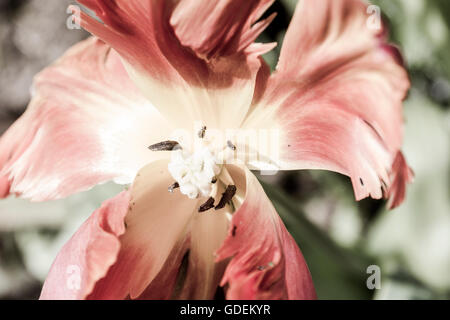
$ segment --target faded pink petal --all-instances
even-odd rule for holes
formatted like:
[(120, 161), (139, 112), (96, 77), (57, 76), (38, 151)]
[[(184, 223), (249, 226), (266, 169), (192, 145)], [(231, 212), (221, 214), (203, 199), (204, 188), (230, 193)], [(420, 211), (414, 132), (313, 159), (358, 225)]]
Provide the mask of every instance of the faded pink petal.
[[(113, 299), (212, 299), (215, 295), (219, 285), (223, 286), (228, 299), (315, 299), (315, 293), (308, 268), (295, 242), (287, 231), (258, 182), (250, 171), (229, 166), (230, 172), (239, 190), (239, 198), (245, 198), (229, 222), (227, 208), (211, 213), (196, 213), (199, 202), (188, 199), (179, 193), (168, 193), (166, 187), (170, 180), (164, 170), (165, 161), (159, 161), (142, 169), (130, 191), (107, 203), (90, 218), (62, 250), (52, 267), (40, 298)], [(69, 266), (77, 261), (89, 261), (80, 265), (82, 289), (75, 293), (61, 285)], [(113, 235), (108, 243), (93, 240), (104, 234), (105, 230)], [(108, 219), (117, 218), (102, 228), (91, 228), (98, 221)], [(100, 259), (94, 259), (97, 250), (105, 255)], [(119, 203), (121, 212), (111, 210)], [(97, 218), (100, 213), (109, 216)]]
[(316, 295), (310, 273), (303, 257), (294, 240), (288, 232), (255, 176), (247, 169), (245, 169), (245, 177), (238, 177), (244, 175), (235, 167), (229, 166), (234, 179), (238, 186), (246, 190), (244, 201), (233, 215), (227, 239), (217, 253), (217, 261), (227, 258), (231, 259), (227, 267), (221, 285), (227, 285), (226, 299), (315, 299)]
[(178, 2), (170, 20), (171, 25), (174, 27), (175, 33), (183, 45), (192, 49), (199, 57), (207, 59), (219, 56), (227, 56), (243, 50), (253, 43), (261, 32), (268, 26), (275, 16), (274, 14), (268, 18), (257, 22), (257, 21), (266, 10), (275, 0), (250, 0), (246, 1), (236, 0), (203, 1), (191, 0), (184, 0)]
[(202, 300), (207, 299), (213, 299), (218, 289), (218, 287), (228, 261), (224, 261), (217, 263), (215, 260), (215, 253), (220, 247), (226, 237), (229, 226), (226, 208), (217, 211), (202, 213), (195, 212), (191, 221), (188, 235), (176, 245), (159, 273), (138, 299), (198, 299)]
[[(52, 267), (42, 294), (42, 298), (113, 299), (213, 299), (220, 284), (224, 287), (228, 299), (311, 299), (315, 297), (312, 281), (306, 264), (295, 242), (285, 228), (259, 183), (250, 171), (228, 165), (233, 180), (239, 190), (236, 199), (237, 211), (232, 214), (229, 207), (206, 213), (196, 212), (201, 200), (193, 201), (178, 192), (168, 193), (167, 187), (172, 181), (166, 170), (167, 161), (162, 160), (150, 164), (140, 171), (131, 189), (106, 204), (91, 217), (61, 251)], [(81, 289), (76, 293), (61, 285), (68, 267), (80, 260), (79, 269), (82, 276)], [(97, 241), (105, 232), (112, 234), (108, 242)], [(101, 259), (97, 259), (97, 250), (104, 254)], [(97, 221), (105, 221), (99, 229)], [(244, 199), (242, 205), (238, 199)], [(55, 288), (58, 282), (61, 288)]]
[[(227, 212), (225, 208), (213, 213), (198, 213), (199, 201), (193, 201), (176, 191), (172, 194), (167, 191), (167, 186), (173, 182), (166, 170), (167, 163), (163, 161), (148, 166), (140, 172), (132, 188), (131, 210), (126, 219), (127, 230), (121, 238), (122, 247), (115, 265), (111, 267), (106, 277), (98, 282), (89, 299), (166, 299), (170, 298), (183, 299), (212, 299), (224, 270), (224, 264), (215, 262), (214, 252), (218, 249), (225, 238), (228, 228)], [(181, 263), (187, 252), (186, 263), (187, 270), (183, 280), (176, 284), (181, 272)]]
[(147, 163), (164, 155), (149, 152), (146, 146), (166, 138), (169, 127), (166, 122), (149, 102), (137, 91), (127, 75), (117, 54), (101, 41), (92, 37), (74, 46), (63, 57), (36, 76), (34, 82), (33, 97), (27, 111), (0, 139), (0, 176), (6, 177), (11, 185), (9, 191), (37, 201), (60, 198), (112, 179), (120, 183), (130, 183), (139, 169)]
[(161, 270), (173, 249), (186, 237), (193, 212), (197, 206), (197, 201), (193, 201), (179, 192), (169, 193), (166, 188), (174, 182), (167, 170), (167, 161), (159, 161), (148, 165), (141, 170), (131, 188), (130, 210), (125, 219), (126, 231), (120, 239), (121, 247), (116, 263), (111, 267), (105, 277), (97, 283), (88, 299), (113, 299), (138, 298), (144, 291)]
[[(263, 96), (255, 102), (254, 111), (246, 121), (246, 127), (279, 129), (282, 135), (278, 160), (274, 159), (283, 170), (305, 169), (323, 169), (332, 170), (350, 176), (357, 200), (370, 196), (380, 199), (392, 183), (390, 177), (395, 169), (392, 165), (395, 157), (401, 147), (403, 131), (402, 102), (409, 87), (408, 75), (400, 62), (398, 51), (386, 43), (384, 29), (374, 30), (365, 25), (369, 18), (366, 12), (367, 5), (357, 0), (299, 1), (284, 41), (277, 69), (267, 81), (259, 81), (267, 87)], [(270, 158), (270, 154), (262, 155)]]
[[(161, 160), (144, 167), (139, 173), (131, 189), (106, 203), (89, 218), (59, 253), (49, 273), (41, 295), (41, 299), (91, 299), (168, 298), (172, 296), (182, 257), (187, 250), (189, 226), (197, 201), (193, 201), (179, 193), (168, 193), (167, 187), (172, 181), (166, 170), (167, 161)], [(67, 284), (74, 279), (70, 277), (75, 265), (80, 278), (80, 289), (74, 290)], [(149, 292), (149, 289), (159, 290)]]
[[(205, 42), (192, 43), (192, 35), (195, 30), (186, 27), (194, 10), (199, 5), (203, 15), (208, 8), (207, 2), (200, 2), (196, 5), (189, 1), (174, 2), (170, 1), (135, 0), (119, 0), (112, 2), (104, 0), (80, 0), (78, 1), (93, 10), (104, 24), (84, 13), (81, 14), (81, 25), (117, 50), (124, 60), (131, 77), (146, 96), (160, 111), (169, 120), (179, 128), (191, 129), (194, 122), (200, 122), (210, 128), (239, 128), (250, 106), (254, 90), (256, 75), (261, 64), (258, 56), (271, 49), (273, 45), (249, 44), (266, 23), (260, 24), (250, 28), (251, 22), (267, 8), (268, 1), (252, 1), (252, 5), (246, 5), (247, 11), (252, 13), (250, 18), (243, 16), (238, 16), (220, 30), (226, 39), (239, 46), (236, 50), (223, 48), (214, 36), (218, 33), (216, 21), (219, 17), (230, 17), (230, 11), (217, 9), (212, 19), (195, 26), (197, 31), (203, 33)], [(207, 54), (215, 48), (219, 51), (214, 51), (214, 59), (208, 60), (201, 59), (197, 55)], [(197, 54), (182, 44), (196, 47), (200, 50)], [(170, 23), (171, 19), (176, 25), (174, 30)], [(228, 4), (235, 6), (235, 1)]]
[(217, 262), (215, 253), (221, 246), (227, 236), (229, 228), (229, 220), (226, 213), (230, 213), (227, 207), (217, 211), (201, 213), (195, 213), (190, 230), (189, 258), (186, 279), (177, 298), (182, 299), (198, 299), (202, 300), (209, 299), (213, 299), (219, 285), (228, 261)]
[(163, 300), (174, 299), (177, 297), (177, 293), (182, 289), (180, 283), (176, 282), (181, 282), (179, 278), (182, 271), (182, 265), (188, 256), (189, 244), (189, 240), (187, 237), (181, 240), (175, 245), (163, 266), (158, 274), (151, 282), (148, 286), (137, 299), (140, 300)]
[(105, 202), (102, 207), (93, 213), (61, 250), (51, 268), (43, 287), (41, 294), (40, 299), (85, 299), (93, 289), (97, 281), (106, 275), (109, 268), (116, 260), (120, 247), (119, 237), (125, 232), (124, 218), (128, 211), (130, 196), (128, 192), (124, 191), (112, 199)]
[(8, 196), (10, 192), (10, 183), (9, 179), (5, 176), (0, 176), (0, 199)]
[[(167, 170), (167, 161), (162, 160), (150, 164), (140, 170), (131, 188), (126, 194), (126, 205), (124, 196), (119, 201), (126, 212), (117, 213), (115, 225), (121, 224), (126, 227), (118, 233), (114, 231), (115, 241), (111, 241), (109, 249), (99, 242), (92, 243), (92, 239), (98, 239), (97, 234), (109, 231), (108, 227), (97, 229), (89, 227), (98, 219), (95, 213), (61, 251), (51, 269), (42, 296), (43, 298), (110, 299), (213, 299), (226, 266), (226, 262), (216, 263), (214, 253), (221, 245), (227, 234), (229, 223), (228, 217), (229, 207), (207, 214), (197, 212), (199, 201), (191, 200), (179, 192), (169, 193), (167, 188), (173, 181)], [(92, 270), (83, 264), (79, 266), (83, 279), (83, 290), (75, 293), (66, 288), (53, 289), (65, 274), (67, 267), (74, 261), (91, 261), (91, 256), (97, 249), (105, 253), (104, 261), (93, 260)], [(180, 273), (182, 262), (187, 252), (186, 261), (187, 273), (181, 282), (177, 283)], [(97, 212), (108, 214), (112, 205), (108, 203)]]
[(406, 194), (406, 183), (412, 183), (414, 179), (414, 174), (412, 170), (408, 165), (402, 153), (398, 152), (395, 158), (394, 162), (392, 166), (393, 168), (391, 174), (392, 175), (391, 180), (392, 181), (389, 191), (388, 189), (389, 201), (389, 208), (393, 209), (397, 207), (402, 203), (405, 198)]

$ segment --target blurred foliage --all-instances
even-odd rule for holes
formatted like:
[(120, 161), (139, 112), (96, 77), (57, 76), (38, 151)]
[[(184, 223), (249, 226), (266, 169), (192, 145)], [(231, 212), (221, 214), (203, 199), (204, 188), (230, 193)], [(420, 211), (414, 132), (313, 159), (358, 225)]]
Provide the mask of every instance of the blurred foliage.
[[(449, 192), (450, 164), (450, 117), (448, 108), (450, 97), (450, 0), (376, 0), (371, 3), (378, 5), (389, 27), (392, 41), (399, 45), (405, 56), (412, 82), (412, 90), (405, 104), (406, 131), (404, 151), (416, 174), (416, 181), (409, 189), (406, 204), (391, 213), (385, 209), (385, 201), (366, 199), (356, 204), (349, 179), (338, 174), (319, 171), (305, 171), (281, 173), (274, 177), (260, 177), (264, 187), (290, 232), (299, 244), (310, 268), (319, 298), (326, 299), (450, 299), (450, 196)], [(83, 221), (102, 201), (116, 194), (121, 187), (109, 184), (69, 198), (44, 204), (31, 204), (24, 200), (10, 199), (0, 202), (0, 298), (37, 298), (47, 271), (58, 250)], [(44, 7), (41, 0), (0, 0), (0, 132), (24, 111), (28, 98), (28, 89), (34, 74), (57, 57), (73, 43), (86, 36), (83, 32), (65, 29), (67, 0), (47, 0)], [(265, 15), (275, 11), (279, 14), (272, 24), (260, 37), (261, 42), (278, 42), (277, 48), (264, 56), (271, 68), (275, 67), (284, 36), (297, 0), (278, 0)], [(382, 290), (368, 290), (366, 286), (367, 267), (372, 264), (380, 265), (382, 272)]]

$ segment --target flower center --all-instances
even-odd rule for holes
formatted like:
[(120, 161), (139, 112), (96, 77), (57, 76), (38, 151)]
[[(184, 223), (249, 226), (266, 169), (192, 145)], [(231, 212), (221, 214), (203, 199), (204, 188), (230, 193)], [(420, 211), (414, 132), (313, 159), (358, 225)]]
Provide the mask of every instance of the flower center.
[(178, 184), (181, 192), (190, 198), (194, 199), (200, 196), (205, 197), (210, 196), (212, 192), (212, 186), (218, 175), (220, 174), (222, 167), (217, 158), (207, 145), (203, 144), (195, 148), (195, 152), (191, 153), (184, 149), (179, 149), (172, 152), (171, 160), (168, 166), (168, 170), (174, 179)]
[[(232, 200), (237, 191), (227, 170), (223, 168), (224, 161), (230, 153), (234, 153), (236, 149), (235, 145), (229, 141), (223, 149), (217, 152), (214, 148), (214, 143), (205, 139), (206, 127), (202, 127), (198, 134), (195, 145), (191, 151), (182, 147), (179, 142), (171, 140), (161, 142), (148, 146), (151, 151), (172, 151), (171, 160), (168, 165), (168, 170), (176, 182), (167, 188), (169, 192), (174, 192), (175, 189), (179, 188), (181, 193), (187, 196), (191, 199), (195, 199), (199, 197), (209, 197), (199, 208), (199, 212), (203, 212), (213, 208), (217, 210), (224, 208), (228, 204), (233, 205)], [(224, 191), (218, 203), (214, 199), (218, 192), (218, 187), (219, 181)]]

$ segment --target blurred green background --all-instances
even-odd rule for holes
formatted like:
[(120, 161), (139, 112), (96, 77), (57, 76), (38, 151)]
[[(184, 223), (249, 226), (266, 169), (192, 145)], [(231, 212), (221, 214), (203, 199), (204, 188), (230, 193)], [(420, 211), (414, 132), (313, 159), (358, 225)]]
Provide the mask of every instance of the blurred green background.
[[(371, 2), (379, 7), (390, 28), (392, 41), (401, 47), (409, 68), (412, 87), (404, 108), (406, 126), (404, 152), (416, 175), (415, 183), (409, 188), (406, 202), (395, 211), (387, 211), (385, 202), (368, 199), (355, 203), (349, 179), (331, 172), (307, 171), (284, 173), (269, 177), (260, 177), (266, 191), (305, 255), (320, 299), (450, 299), (450, 153), (450, 116), (449, 112), (450, 92), (450, 0), (380, 0)], [(0, 299), (33, 299), (38, 297), (42, 283), (57, 252), (84, 220), (106, 199), (116, 194), (123, 187), (110, 184), (106, 184), (64, 200), (33, 204), (24, 200), (9, 198), (0, 202)], [(24, 111), (28, 100), (32, 76), (59, 56), (71, 45), (87, 36), (83, 31), (66, 29), (68, 0), (0, 0), (0, 134)], [(269, 11), (278, 11), (278, 16), (260, 40), (265, 42), (278, 41), (279, 47), (264, 57), (271, 66), (275, 66), (284, 34), (297, 0), (278, 0)], [(372, 264), (381, 268), (381, 289), (367, 289), (367, 269)]]

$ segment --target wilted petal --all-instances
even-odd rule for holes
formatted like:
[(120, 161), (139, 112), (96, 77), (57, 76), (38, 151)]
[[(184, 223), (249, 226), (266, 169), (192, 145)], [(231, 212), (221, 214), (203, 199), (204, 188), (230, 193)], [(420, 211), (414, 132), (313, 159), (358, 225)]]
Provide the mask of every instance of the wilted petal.
[(239, 208), (233, 215), (227, 239), (217, 253), (219, 260), (231, 258), (222, 280), (222, 286), (227, 285), (226, 299), (315, 299), (316, 295), (308, 268), (300, 251), (295, 242), (286, 229), (274, 208), (255, 176), (247, 169), (243, 172), (236, 167), (229, 166), (230, 172), (239, 189), (245, 191), (245, 197)]
[(105, 276), (110, 266), (114, 264), (120, 249), (120, 244), (119, 237), (125, 232), (124, 219), (128, 211), (130, 196), (128, 192), (124, 191), (112, 199), (104, 203), (101, 208), (94, 212), (61, 250), (51, 268), (43, 287), (41, 294), (40, 299), (85, 299), (93, 289), (97, 281)]
[(9, 191), (38, 201), (64, 197), (75, 192), (87, 189), (97, 184), (113, 179), (120, 183), (130, 183), (139, 169), (145, 164), (164, 155), (150, 152), (146, 146), (167, 137), (170, 128), (153, 106), (141, 95), (130, 80), (117, 54), (101, 41), (93, 37), (76, 45), (54, 64), (37, 75), (34, 82), (33, 97), (26, 112), (0, 139), (0, 175), (7, 177), (11, 185)]
[[(378, 30), (368, 23), (367, 4), (357, 0), (320, 0), (299, 2), (284, 41), (277, 70), (267, 81), (264, 94), (257, 102), (245, 126), (252, 128), (271, 128), (279, 131), (281, 136), (276, 159), (272, 159), (282, 169), (328, 169), (350, 176), (357, 200), (369, 196), (380, 198), (387, 193), (392, 182), (389, 177), (395, 169), (392, 164), (401, 147), (403, 130), (402, 101), (409, 87), (409, 79), (396, 49), (386, 43), (384, 25)], [(271, 154), (262, 154), (270, 159)]]
[[(261, 65), (258, 56), (274, 46), (249, 45), (258, 32), (258, 26), (250, 27), (250, 22), (262, 13), (267, 6), (265, 1), (252, 1), (250, 5), (246, 5), (247, 12), (252, 12), (250, 19), (246, 16), (237, 16), (220, 30), (226, 33), (225, 38), (241, 47), (235, 50), (226, 50), (220, 46), (221, 42), (214, 44), (205, 44), (205, 48), (199, 51), (199, 55), (209, 53), (213, 46), (219, 50), (213, 59), (207, 61), (198, 57), (191, 49), (182, 45), (203, 47), (203, 43), (192, 43), (192, 32), (204, 32), (205, 40), (212, 39), (217, 31), (215, 23), (218, 17), (229, 17), (229, 11), (217, 9), (213, 19), (206, 21), (194, 29), (187, 29), (186, 25), (193, 19), (200, 20), (192, 2), (155, 1), (149, 0), (119, 0), (112, 2), (102, 0), (94, 1), (80, 0), (78, 1), (93, 10), (103, 23), (84, 13), (81, 14), (81, 26), (99, 37), (116, 49), (126, 62), (130, 76), (142, 91), (167, 119), (171, 121), (179, 128), (191, 129), (194, 122), (199, 121), (210, 128), (238, 128), (248, 111), (254, 91), (256, 73)], [(209, 2), (198, 2), (204, 14)], [(176, 26), (175, 30), (170, 24), (171, 16)]]

